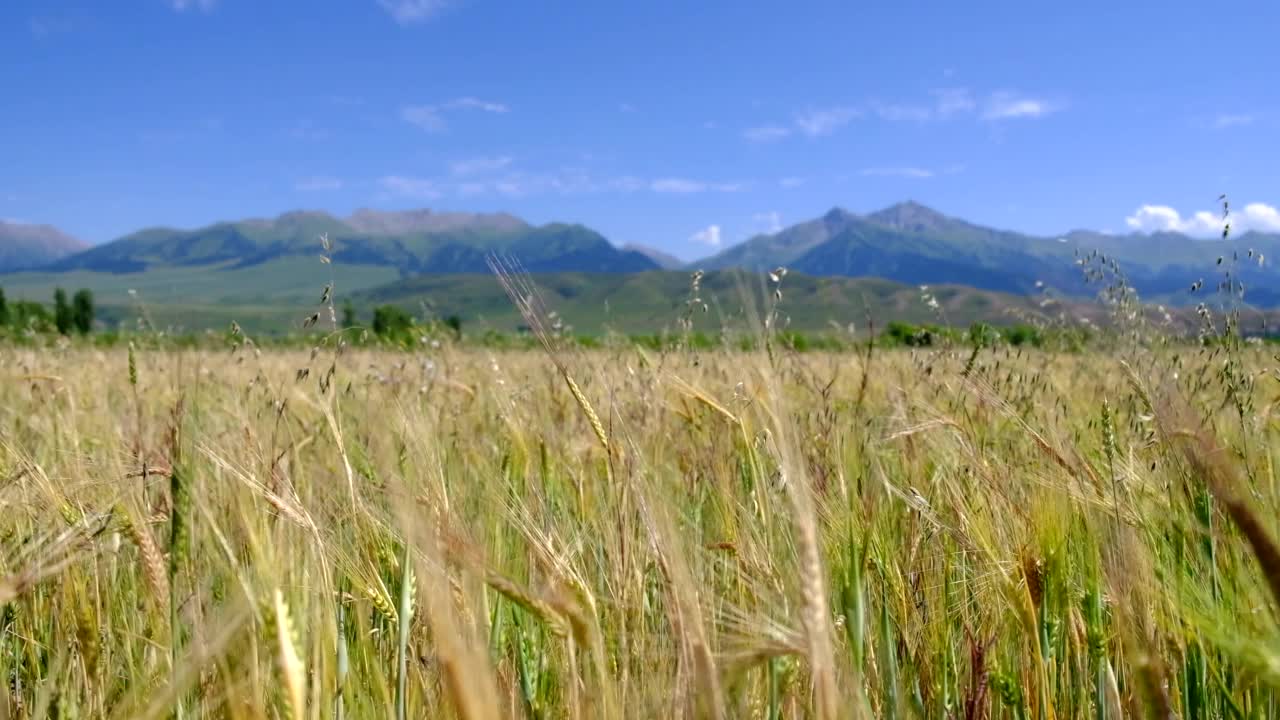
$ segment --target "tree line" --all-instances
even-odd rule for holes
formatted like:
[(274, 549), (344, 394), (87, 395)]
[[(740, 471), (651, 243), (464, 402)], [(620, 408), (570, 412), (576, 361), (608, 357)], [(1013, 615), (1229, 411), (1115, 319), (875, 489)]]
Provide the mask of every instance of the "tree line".
[(37, 332), (48, 332), (55, 331), (63, 335), (79, 334), (84, 336), (93, 330), (95, 317), (95, 306), (92, 292), (87, 289), (79, 289), (69, 299), (66, 291), (61, 288), (55, 289), (52, 312), (43, 303), (27, 300), (18, 300), (10, 303), (6, 297), (4, 290), (0, 287), (0, 329), (31, 330)]

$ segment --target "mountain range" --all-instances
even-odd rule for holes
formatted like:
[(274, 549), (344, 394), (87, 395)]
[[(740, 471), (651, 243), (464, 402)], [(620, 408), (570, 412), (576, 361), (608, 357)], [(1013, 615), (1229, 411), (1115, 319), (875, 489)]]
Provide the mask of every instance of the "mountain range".
[(22, 223), (0, 220), (0, 272), (33, 268), (47, 265), (67, 256), (80, 252), (88, 248), (87, 244), (60, 231), (53, 226)]
[[(557, 223), (535, 226), (510, 214), (359, 210), (344, 218), (317, 211), (293, 211), (274, 218), (222, 222), (196, 229), (150, 228), (89, 249), (51, 227), (0, 224), (0, 286), (17, 297), (48, 298), (54, 286), (90, 287), (104, 305), (126, 306), (138, 295), (173, 311), (215, 307), (257, 308), (267, 313), (304, 302), (329, 282), (371, 303), (381, 298), (412, 305), (446, 289), (463, 297), (481, 296), (461, 289), (460, 283), (490, 283), (487, 258), (493, 254), (514, 258), (529, 273), (579, 278), (557, 284), (572, 296), (607, 298), (635, 284), (628, 276), (677, 269), (765, 271), (781, 266), (807, 277), (882, 278), (920, 295), (915, 286), (962, 285), (991, 294), (985, 302), (993, 308), (1010, 306), (1009, 297), (1040, 295), (1047, 287), (1066, 300), (1088, 299), (1101, 288), (1087, 283), (1081, 264), (1115, 261), (1144, 300), (1174, 305), (1194, 304), (1229, 271), (1246, 284), (1248, 303), (1261, 308), (1280, 308), (1280, 272), (1263, 258), (1280, 256), (1280, 235), (1249, 233), (1223, 240), (1199, 240), (1176, 233), (1113, 235), (1078, 230), (1059, 236), (1038, 236), (980, 226), (910, 201), (862, 215), (837, 207), (820, 217), (752, 238), (692, 264), (640, 245), (619, 247), (583, 225)], [(626, 292), (630, 302), (672, 305), (678, 273), (646, 282), (656, 293)], [(327, 239), (332, 265), (320, 264), (321, 236)], [(1189, 289), (1201, 281), (1206, 289), (1196, 296)]]
[(401, 274), (486, 272), (489, 253), (514, 256), (531, 272), (582, 271), (631, 273), (660, 267), (642, 253), (618, 249), (599, 234), (583, 226), (557, 223), (534, 227), (508, 214), (435, 213), (430, 211), (382, 212), (364, 209), (342, 219), (317, 211), (294, 211), (272, 218), (219, 223), (195, 230), (146, 229), (49, 264), (45, 269), (56, 272), (76, 270), (116, 273), (136, 273), (171, 267), (217, 266), (221, 270), (244, 269), (287, 258), (316, 256), (320, 249), (320, 237), (327, 237), (331, 247), (329, 258), (338, 263), (393, 268)]
[(984, 227), (948, 216), (914, 202), (906, 202), (863, 216), (836, 207), (821, 217), (795, 225), (773, 234), (759, 235), (698, 263), (700, 267), (763, 270), (780, 265), (812, 275), (881, 277), (909, 284), (961, 283), (983, 289), (1022, 294), (1035, 293), (1047, 287), (1069, 296), (1086, 297), (1100, 289), (1087, 285), (1078, 260), (1099, 257), (1117, 260), (1129, 283), (1146, 299), (1178, 305), (1198, 300), (1189, 293), (1190, 285), (1204, 279), (1212, 289), (1226, 268), (1234, 265), (1252, 304), (1269, 307), (1280, 305), (1280, 271), (1258, 258), (1280, 257), (1280, 234), (1247, 233), (1224, 240), (1200, 240), (1178, 233), (1112, 235), (1078, 230), (1054, 237), (1042, 237)]

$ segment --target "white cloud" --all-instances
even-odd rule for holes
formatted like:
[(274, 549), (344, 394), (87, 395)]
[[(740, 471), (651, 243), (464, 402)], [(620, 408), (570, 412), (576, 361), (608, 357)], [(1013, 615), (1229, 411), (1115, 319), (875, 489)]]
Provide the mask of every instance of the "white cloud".
[(607, 183), (609, 189), (617, 190), (623, 192), (632, 192), (643, 189), (645, 184), (642, 179), (632, 176), (619, 176), (621, 177), (611, 178)]
[(800, 131), (811, 137), (826, 135), (831, 133), (850, 122), (861, 114), (856, 109), (848, 107), (838, 107), (834, 108), (815, 110), (811, 109), (797, 114), (794, 119), (797, 127)]
[(215, 6), (218, 0), (168, 0), (168, 4), (177, 12), (184, 12), (189, 9), (197, 9), (203, 12), (210, 12)]
[(322, 175), (303, 178), (295, 182), (295, 189), (303, 192), (332, 191), (341, 189), (344, 185), (341, 179), (335, 177)]
[(421, 199), (432, 199), (439, 198), (442, 194), (436, 182), (430, 179), (418, 178), (406, 176), (393, 175), (380, 178), (379, 183), (384, 189), (396, 195)]
[(934, 96), (936, 113), (941, 117), (945, 118), (955, 114), (970, 112), (975, 109), (976, 104), (968, 88), (943, 88), (931, 92)]
[[(563, 167), (546, 171), (532, 172), (512, 168), (512, 158), (504, 156), (476, 158), (453, 163), (448, 174), (425, 177), (387, 175), (378, 180), (379, 186), (386, 192), (405, 197), (434, 198), (449, 196), (471, 197), (489, 195), (520, 197), (551, 194), (565, 196), (607, 193), (632, 193), (644, 190), (665, 194), (686, 195), (708, 192), (737, 192), (749, 186), (745, 182), (712, 182), (674, 177), (649, 180), (631, 175), (599, 176), (582, 167)], [(310, 189), (334, 189), (317, 180)]]
[(913, 167), (882, 167), (880, 168), (870, 168), (864, 169), (859, 173), (864, 176), (896, 177), (925, 179), (934, 177), (936, 173), (928, 169)]
[(768, 142), (778, 140), (789, 136), (792, 132), (789, 128), (778, 126), (761, 126), (746, 129), (743, 133), (743, 137), (748, 140), (754, 142)]
[(419, 106), (408, 106), (402, 109), (401, 116), (403, 120), (418, 127), (426, 132), (442, 132), (446, 126), (445, 122), (438, 108), (430, 105), (421, 105)]
[(721, 229), (719, 225), (713, 224), (695, 233), (689, 238), (690, 242), (706, 245), (712, 247), (719, 247), (722, 241), (721, 234)]
[(992, 94), (985, 103), (983, 110), (983, 119), (994, 120), (1021, 118), (1033, 118), (1045, 116), (1057, 110), (1056, 106), (1046, 100), (1023, 96), (1008, 92), (998, 92)]
[[(1125, 219), (1126, 225), (1133, 230), (1146, 233), (1163, 231), (1183, 233), (1196, 236), (1220, 237), (1225, 223), (1220, 212), (1198, 211), (1186, 217), (1170, 206), (1148, 204), (1140, 207), (1130, 216)], [(1280, 232), (1280, 209), (1263, 203), (1252, 203), (1232, 212), (1229, 218), (1233, 234), (1251, 231)]]
[(887, 122), (914, 122), (921, 123), (977, 114), (987, 120), (1039, 117), (1061, 110), (1061, 104), (1040, 98), (1025, 96), (1006, 91), (991, 93), (980, 102), (968, 88), (952, 87), (931, 90), (932, 101), (920, 102), (889, 102), (873, 99), (858, 106), (840, 106), (818, 109), (811, 108), (794, 114), (792, 126), (766, 125), (747, 128), (742, 134), (747, 141), (762, 142), (779, 140), (796, 132), (811, 137), (830, 135), (855, 119), (868, 115)]
[(510, 165), (514, 159), (509, 156), (483, 156), (455, 162), (451, 166), (451, 173), (456, 176), (471, 176), (501, 171)]
[(1243, 214), (1247, 228), (1268, 232), (1280, 232), (1280, 211), (1275, 207), (1260, 203), (1252, 203), (1245, 206)]
[(651, 189), (656, 192), (663, 193), (676, 193), (683, 194), (703, 192), (707, 189), (706, 183), (680, 178), (665, 178), (654, 180), (651, 184)]
[(736, 192), (745, 188), (745, 183), (713, 183), (683, 178), (660, 178), (653, 180), (650, 184), (650, 188), (653, 192), (675, 194), (691, 194), (709, 191), (720, 192)]
[(753, 219), (754, 223), (759, 227), (763, 228), (765, 232), (772, 234), (778, 232), (782, 229), (782, 225), (780, 213), (776, 211), (754, 214)]
[(1218, 114), (1213, 121), (1214, 128), (1222, 129), (1234, 127), (1247, 126), (1253, 124), (1255, 120), (1254, 116), (1250, 114)]
[(890, 121), (904, 121), (923, 122), (929, 120), (933, 114), (933, 108), (919, 105), (888, 103), (877, 101), (871, 101), (871, 109), (879, 118)]
[(509, 107), (502, 103), (482, 100), (474, 97), (461, 97), (436, 105), (413, 105), (402, 108), (401, 117), (404, 121), (414, 125), (427, 132), (443, 132), (447, 127), (445, 116), (446, 112), (462, 110), (479, 110), (490, 113), (503, 114), (509, 112)]
[(428, 19), (444, 8), (447, 3), (443, 0), (378, 0), (378, 4), (399, 24), (406, 25)]
[(460, 97), (452, 100), (445, 104), (446, 109), (475, 109), (493, 113), (503, 114), (509, 112), (509, 107), (502, 103), (487, 101), (472, 97)]
[(438, 178), (407, 178), (383, 179), (382, 186), (403, 195), (425, 194), (431, 196), (456, 195), (462, 197), (493, 195), (508, 197), (524, 197), (548, 194), (567, 196), (610, 192), (627, 193), (638, 191), (650, 186), (648, 182), (633, 176), (596, 177), (584, 168), (566, 167), (544, 172), (530, 172), (513, 169), (508, 165), (510, 158), (498, 157), (465, 161), (454, 165), (449, 176)]
[(805, 179), (800, 177), (784, 177), (778, 183), (784, 188), (795, 188), (805, 184)]

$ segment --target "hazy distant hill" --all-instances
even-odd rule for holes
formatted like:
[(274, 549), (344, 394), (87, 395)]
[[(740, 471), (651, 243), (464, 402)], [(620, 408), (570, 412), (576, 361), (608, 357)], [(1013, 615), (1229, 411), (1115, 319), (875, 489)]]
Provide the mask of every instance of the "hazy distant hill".
[(673, 255), (648, 246), (636, 244), (628, 244), (621, 247), (625, 251), (631, 251), (639, 253), (647, 257), (658, 265), (661, 269), (670, 270), (679, 269), (684, 267), (686, 263)]
[(45, 265), (87, 248), (85, 243), (68, 235), (49, 225), (26, 224), (0, 221), (0, 273)]

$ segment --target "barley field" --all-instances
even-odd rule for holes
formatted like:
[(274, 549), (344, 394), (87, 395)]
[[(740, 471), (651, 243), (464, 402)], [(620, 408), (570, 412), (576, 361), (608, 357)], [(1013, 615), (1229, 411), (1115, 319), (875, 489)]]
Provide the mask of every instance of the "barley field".
[(0, 718), (904, 718), (1277, 718), (1280, 683), (1277, 421), (1280, 374), (1272, 353), (1249, 345), (1134, 342), (1080, 352), (954, 347), (846, 352), (644, 350), (631, 346), (500, 351), (446, 344), (417, 351), (166, 349), (139, 337), (130, 348), (0, 349)]

